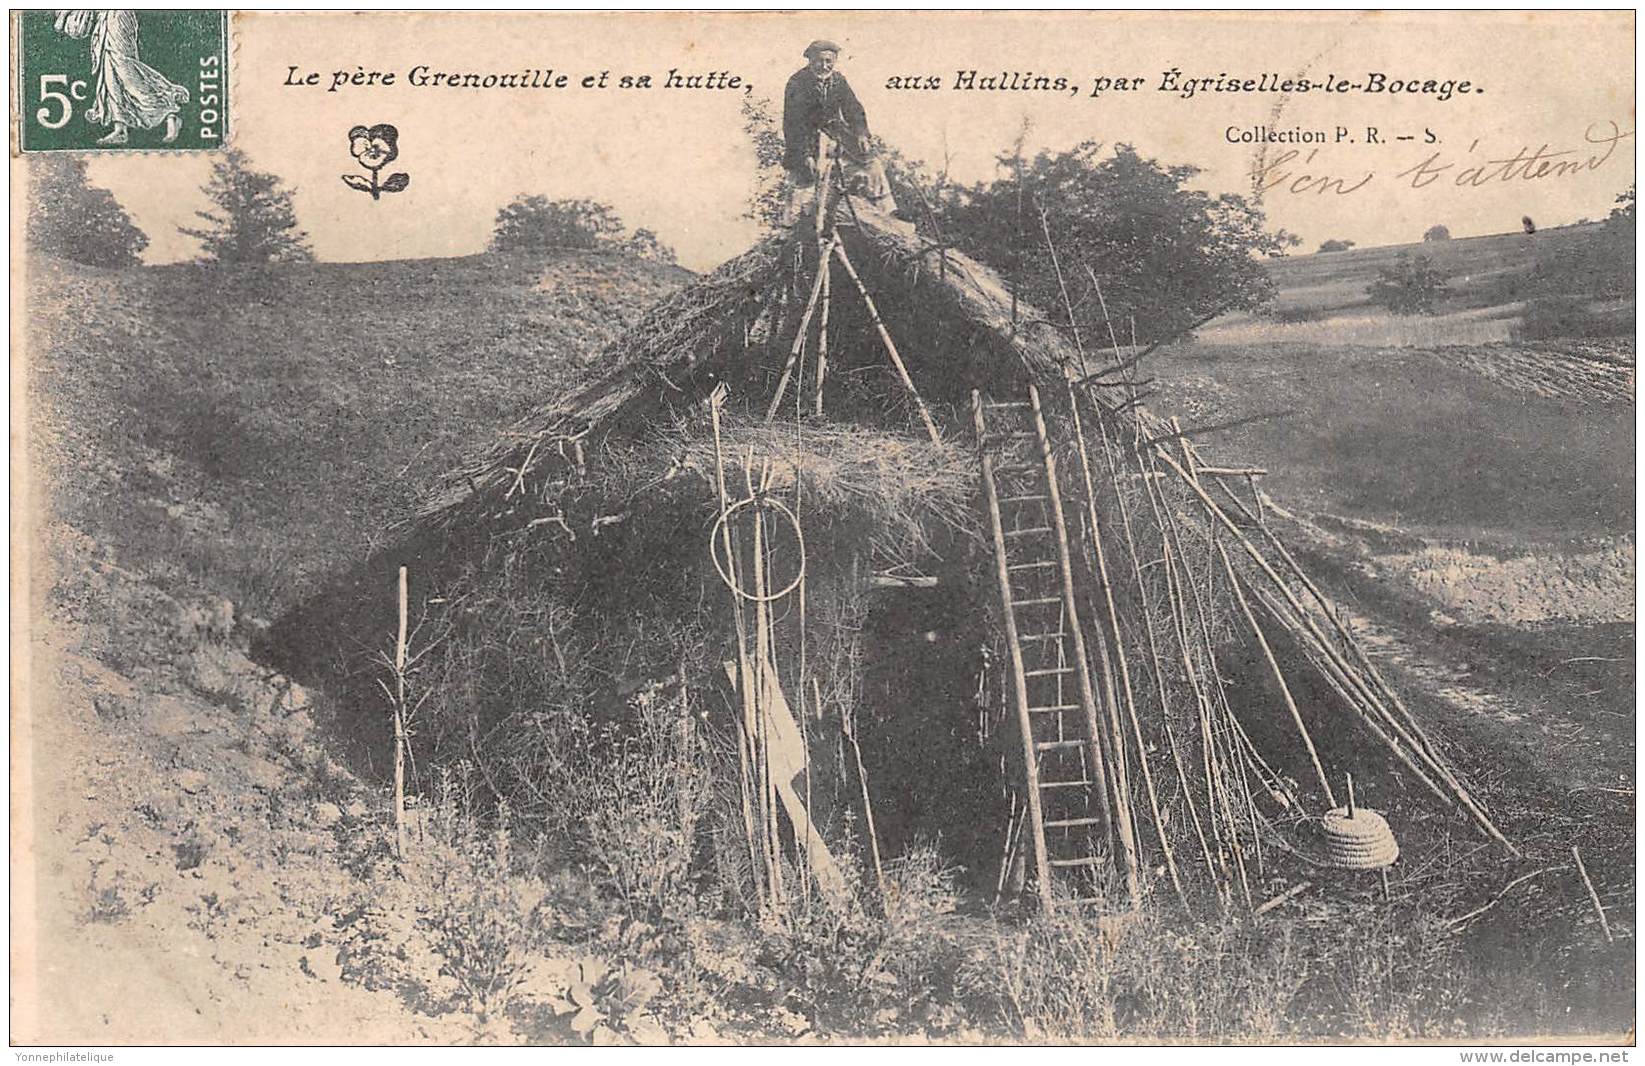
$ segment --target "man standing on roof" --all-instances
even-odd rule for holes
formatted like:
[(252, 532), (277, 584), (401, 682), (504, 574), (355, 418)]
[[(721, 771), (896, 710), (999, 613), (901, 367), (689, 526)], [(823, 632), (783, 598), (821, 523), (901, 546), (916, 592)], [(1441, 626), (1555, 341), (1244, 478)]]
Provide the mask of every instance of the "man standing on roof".
[(789, 203), (791, 211), (799, 195), (815, 186), (819, 166), (839, 165), (847, 190), (877, 202), (890, 191), (883, 167), (874, 154), (865, 112), (844, 76), (835, 70), (840, 48), (830, 40), (814, 40), (803, 52), (809, 63), (789, 78), (784, 95), (785, 168), (789, 178)]

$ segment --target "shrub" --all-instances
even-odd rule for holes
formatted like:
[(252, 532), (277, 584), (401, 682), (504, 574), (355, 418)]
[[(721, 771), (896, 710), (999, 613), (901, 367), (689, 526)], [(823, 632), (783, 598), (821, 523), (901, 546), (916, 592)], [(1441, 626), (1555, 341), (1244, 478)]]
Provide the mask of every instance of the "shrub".
[(696, 850), (697, 830), (711, 798), (712, 778), (686, 697), (669, 697), (658, 687), (640, 691), (628, 701), (631, 733), (616, 741), (602, 764), (588, 767), (590, 804), (583, 822), (589, 852), (605, 881), (635, 916), (659, 917), (675, 911), (690, 895), (687, 884)]
[(1539, 296), (1527, 302), (1521, 319), (1512, 332), (1516, 340), (1543, 340), (1563, 338), (1587, 338), (1626, 335), (1633, 333), (1634, 317), (1630, 307), (1610, 311), (1596, 310), (1591, 300), (1583, 296), (1565, 295)]
[(26, 235), (29, 246), (36, 251), (88, 265), (114, 269), (136, 266), (149, 241), (109, 191), (89, 185), (84, 159), (61, 155), (30, 156), (28, 161), (29, 201)]
[(616, 239), (623, 232), (623, 223), (609, 205), (586, 199), (568, 199), (552, 201), (541, 195), (521, 195), (498, 211), (490, 246), (495, 251), (559, 249), (592, 249)]
[(1442, 224), (1436, 224), (1425, 231), (1422, 238), (1424, 242), (1434, 242), (1447, 241), (1451, 239), (1451, 234), (1447, 227)]
[(337, 922), (344, 932), (338, 960), (344, 979), (371, 989), (393, 989), (412, 1007), (434, 1013), (458, 1008), (470, 1011), (482, 1026), (501, 1017), (528, 974), (532, 962), (549, 939), (550, 911), (547, 883), (511, 856), (513, 833), (506, 804), (501, 804), (490, 827), (482, 826), (471, 805), (465, 775), (441, 774), (437, 800), (424, 818), (425, 831), (400, 865), (400, 877), (387, 868), (374, 879), (371, 891)]
[(1318, 249), (1318, 253), (1331, 253), (1347, 251), (1357, 244), (1353, 240), (1329, 239), (1321, 243)]
[(1367, 290), (1371, 303), (1385, 307), (1395, 315), (1406, 316), (1436, 313), (1437, 302), (1445, 292), (1445, 279), (1426, 256), (1410, 256), (1402, 252), (1392, 265), (1379, 268), (1378, 277)]
[(945, 863), (934, 844), (917, 844), (905, 855), (886, 864), (886, 898), (874, 902), (863, 885), (853, 884), (844, 899), (814, 901), (808, 907), (793, 899), (781, 925), (768, 931), (757, 957), (788, 991), (783, 1004), (799, 1011), (815, 1025), (854, 1037), (868, 1031), (897, 1031), (920, 1025), (941, 1027), (956, 1001), (955, 979), (965, 957), (953, 916), (956, 909), (958, 870)]

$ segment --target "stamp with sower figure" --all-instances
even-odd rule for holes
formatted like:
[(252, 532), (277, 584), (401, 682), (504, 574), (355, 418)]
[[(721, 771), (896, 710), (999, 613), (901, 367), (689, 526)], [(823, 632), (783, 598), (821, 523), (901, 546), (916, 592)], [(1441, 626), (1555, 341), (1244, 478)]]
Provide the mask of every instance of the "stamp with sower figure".
[(23, 151), (150, 150), (210, 150), (223, 148), (229, 132), (228, 17), (224, 10), (68, 10), (25, 11), (16, 15), (18, 142)]

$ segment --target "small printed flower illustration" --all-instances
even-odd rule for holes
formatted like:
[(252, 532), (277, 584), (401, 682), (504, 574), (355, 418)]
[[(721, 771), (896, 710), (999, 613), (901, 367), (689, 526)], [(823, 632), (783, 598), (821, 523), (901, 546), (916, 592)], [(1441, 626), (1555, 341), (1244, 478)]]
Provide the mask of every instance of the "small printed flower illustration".
[(351, 128), (348, 134), (350, 153), (370, 174), (370, 180), (358, 174), (345, 174), (341, 178), (349, 187), (370, 194), (376, 201), (383, 192), (400, 192), (408, 187), (410, 179), (408, 174), (398, 171), (379, 181), (380, 171), (398, 157), (398, 129), (390, 124), (379, 124), (369, 127), (358, 125)]

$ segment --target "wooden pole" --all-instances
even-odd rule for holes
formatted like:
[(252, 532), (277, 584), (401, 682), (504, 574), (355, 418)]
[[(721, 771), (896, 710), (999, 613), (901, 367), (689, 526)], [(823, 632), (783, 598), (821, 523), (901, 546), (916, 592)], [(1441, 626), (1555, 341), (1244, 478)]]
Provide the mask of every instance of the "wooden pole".
[(405, 670), (407, 657), (408, 603), (408, 573), (406, 565), (398, 569), (397, 603), (398, 607), (398, 626), (395, 657), (396, 695), (394, 707), (394, 807), (396, 854), (398, 858), (404, 859), (406, 848), (405, 802), (406, 697)]
[(831, 281), (832, 259), (829, 255), (824, 254), (819, 257), (820, 266), (823, 276), (821, 302), (821, 317), (819, 326), (817, 363), (815, 387), (814, 414), (820, 418), (824, 410), (824, 387), (828, 370), (829, 326), (831, 299)]
[(1189, 782), (1185, 765), (1170, 722), (1171, 710), (1162, 655), (1154, 631), (1154, 615), (1141, 567), (1138, 549), (1116, 461), (1104, 426), (1099, 416), (1097, 427), (1103, 446), (1105, 465), (1109, 473), (1110, 484), (1120, 515), (1124, 543), (1143, 616), (1145, 637), (1160, 707), (1160, 720), (1166, 735), (1173, 763), (1202, 855), (1208, 876), (1215, 882), (1216, 878), (1215, 866)]
[(842, 244), (837, 239), (833, 244), (833, 251), (862, 297), (871, 320), (905, 388), (915, 403), (932, 443), (941, 445), (941, 437), (929, 411), (917, 390), (872, 297), (856, 272)]
[(1579, 850), (1574, 844), (1571, 849), (1576, 868), (1586, 888), (1590, 900), (1595, 910), (1600, 922), (1602, 930), (1608, 942), (1614, 943), (1614, 938), (1604, 909), (1592, 880), (1589, 875)]
[[(1226, 728), (1219, 728), (1233, 714), (1226, 697), (1226, 686), (1217, 661), (1207, 602), (1212, 587), (1211, 552), (1207, 553), (1207, 566), (1203, 582), (1196, 579), (1188, 553), (1182, 548), (1183, 536), (1175, 513), (1164, 496), (1163, 482), (1149, 481), (1150, 488), (1158, 494), (1168, 531), (1178, 546), (1177, 558), (1190, 579), (1186, 582), (1197, 622), (1202, 645), (1210, 669), (1211, 698), (1207, 711), (1208, 737), (1212, 746), (1216, 789), (1229, 827), (1231, 843), (1247, 906), (1252, 905), (1243, 847), (1240, 840), (1240, 822), (1229, 796), (1228, 775), (1233, 771), (1235, 784), (1243, 784), (1243, 776), (1233, 758)], [(1184, 447), (1184, 460), (1192, 477), (1198, 482), (1199, 474), (1193, 454)], [(1216, 528), (1212, 526), (1209, 539), (1215, 547)], [(1170, 421), (1174, 431), (1180, 432), (1179, 422), (1174, 418)]]
[[(746, 623), (741, 598), (733, 592), (731, 596), (734, 627), (737, 640), (737, 683), (742, 711), (738, 733), (738, 744), (740, 793), (746, 841), (749, 850), (750, 874), (758, 901), (763, 910), (766, 900), (766, 884), (762, 877), (761, 851), (757, 850), (754, 800), (755, 708), (751, 681), (754, 675), (748, 658)], [(721, 515), (725, 514), (730, 506), (725, 480), (719, 413), (722, 394), (717, 391), (710, 399), (710, 413), (715, 447), (716, 479)], [(723, 522), (721, 526), (723, 547), (729, 572), (735, 580), (738, 573), (738, 551), (730, 530), (731, 522)]]
[[(777, 794), (771, 759), (772, 726), (771, 719), (772, 710), (767, 694), (777, 688), (777, 680), (768, 674), (772, 667), (772, 646), (765, 563), (764, 515), (760, 508), (754, 507), (753, 514), (752, 562), (755, 599), (755, 653), (753, 689), (756, 695), (759, 776), (764, 814), (763, 834), (774, 899), (780, 903), (786, 895), (783, 880), (781, 843), (778, 829)], [(749, 495), (755, 495), (754, 486), (749, 484)]]
[(1272, 673), (1279, 687), (1285, 703), (1302, 740), (1330, 807), (1334, 808), (1337, 804), (1311, 736), (1305, 724), (1277, 659), (1243, 592), (1240, 582), (1225, 549), (1218, 543), (1217, 548), (1236, 599)]
[[(1152, 819), (1173, 888), (1183, 908), (1191, 913), (1164, 822), (1135, 703), (1135, 698), (1102, 538), (1102, 529), (1096, 506), (1096, 496), (1083, 424), (1079, 411), (1077, 394), (1070, 382), (1068, 395), (1086, 502), (1088, 537), (1106, 613), (1098, 612), (1098, 618), (1106, 617), (1113, 646), (1128, 719), (1131, 726)], [(1112, 676), (1108, 663), (1108, 646), (1099, 624), (1099, 648), (1103, 654), (1105, 675)], [(1110, 696), (1113, 713), (1117, 715), (1117, 700)], [(1116, 734), (1121, 731), (1117, 720), (1114, 725)]]
[[(1144, 491), (1149, 495), (1161, 533), (1168, 592), (1171, 596), (1172, 611), (1182, 664), (1198, 704), (1202, 743), (1202, 768), (1204, 773), (1208, 814), (1214, 837), (1231, 852), (1242, 893), (1250, 907), (1251, 898), (1238, 828), (1223, 780), (1223, 761), (1217, 745), (1214, 722), (1218, 707), (1194, 663), (1193, 642), (1189, 633), (1189, 596), (1199, 606), (1197, 589), (1192, 580), (1184, 581), (1178, 564), (1187, 569), (1187, 556), (1181, 549), (1173, 518), (1156, 479), (1144, 479)], [(1221, 820), (1216, 816), (1220, 806)]]
[(1076, 320), (1072, 303), (1049, 227), (1047, 215), (1043, 204), (1036, 195), (1035, 200), (1045, 239), (1062, 300), (1069, 316), (1069, 326), (1078, 357), (1081, 377), (1086, 377), (1089, 373), (1079, 326)]
[[(802, 352), (812, 318), (818, 305), (828, 273), (826, 253), (819, 260), (818, 272), (814, 281), (793, 342), (778, 383), (768, 407), (765, 419), (768, 423), (775, 418), (793, 372)], [(837, 247), (838, 239), (837, 235), (827, 244), (830, 249)]]
[(1180, 662), (1196, 703), (1201, 736), (1201, 768), (1204, 778), (1207, 812), (1213, 838), (1220, 848), (1223, 844), (1221, 829), (1216, 813), (1216, 796), (1214, 792), (1210, 712), (1211, 704), (1193, 662), (1187, 628), (1187, 606), (1175, 560), (1177, 554), (1166, 517), (1156, 496), (1156, 479), (1144, 478), (1143, 490), (1148, 499), (1160, 536), (1168, 606)]
[[(885, 898), (885, 881), (869, 789), (864, 765), (854, 723), (842, 711), (841, 722), (842, 731), (851, 745), (860, 787), (876, 882), (882, 902)], [(820, 688), (813, 677), (813, 692), (819, 716), (823, 715)]]

